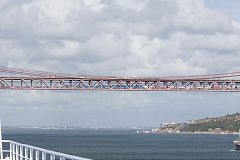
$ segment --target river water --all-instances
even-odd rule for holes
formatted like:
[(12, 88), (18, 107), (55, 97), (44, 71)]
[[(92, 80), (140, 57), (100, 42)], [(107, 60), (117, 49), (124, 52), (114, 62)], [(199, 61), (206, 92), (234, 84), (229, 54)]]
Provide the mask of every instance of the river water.
[(5, 128), (4, 131), (3, 138), (12, 140), (23, 143), (41, 147), (52, 150), (97, 160), (118, 160), (122, 159), (131, 160), (229, 160), (231, 159), (240, 160), (240, 152), (233, 150), (235, 147), (232, 141), (238, 137), (235, 135), (177, 135), (143, 134), (137, 134), (135, 130), (119, 129), (106, 129), (102, 130), (88, 129), (58, 130), (28, 129), (19, 129)]

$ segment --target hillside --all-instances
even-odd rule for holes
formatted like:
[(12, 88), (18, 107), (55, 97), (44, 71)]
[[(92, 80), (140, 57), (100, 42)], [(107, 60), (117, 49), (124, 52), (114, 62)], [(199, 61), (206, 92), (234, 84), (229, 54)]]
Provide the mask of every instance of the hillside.
[(216, 129), (214, 128), (219, 128), (224, 131), (228, 131), (226, 130), (238, 132), (240, 128), (240, 115), (239, 113), (235, 113), (237, 114), (228, 115), (215, 118), (208, 118), (196, 120), (193, 120), (192, 123), (188, 124), (188, 126), (186, 130), (184, 131), (192, 131), (190, 132), (199, 131), (208, 131)]
[(166, 123), (162, 124), (160, 128), (153, 130), (152, 133), (174, 133), (178, 134), (179, 133), (187, 134), (191, 133), (198, 134), (238, 134), (238, 132), (240, 128), (240, 116), (239, 112), (234, 114), (228, 114), (228, 115), (215, 118), (207, 118), (195, 120), (191, 120), (184, 123), (179, 123), (177, 124), (173, 122), (174, 123)]

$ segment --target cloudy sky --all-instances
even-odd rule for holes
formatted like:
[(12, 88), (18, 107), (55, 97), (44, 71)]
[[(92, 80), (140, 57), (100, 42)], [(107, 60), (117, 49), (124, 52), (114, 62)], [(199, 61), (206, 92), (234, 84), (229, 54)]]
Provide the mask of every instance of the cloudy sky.
[[(98, 75), (137, 76), (154, 76), (183, 75), (230, 72), (240, 70), (240, 2), (235, 0), (128, 0), (57, 0), (5, 0), (0, 0), (0, 62), (2, 66), (59, 72)], [(4, 125), (52, 125), (93, 126), (111, 126), (115, 127), (138, 126), (157, 126), (163, 122), (180, 122), (191, 119), (217, 116), (231, 113), (240, 112), (239, 93), (202, 93), (168, 92), (129, 92), (85, 91), (22, 91), (0, 90), (0, 113)]]

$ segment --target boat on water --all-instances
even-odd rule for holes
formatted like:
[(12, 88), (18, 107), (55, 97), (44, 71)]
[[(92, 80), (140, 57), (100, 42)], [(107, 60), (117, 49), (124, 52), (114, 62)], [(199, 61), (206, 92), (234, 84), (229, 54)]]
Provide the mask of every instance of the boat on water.
[(232, 142), (236, 145), (236, 149), (234, 150), (239, 150), (240, 152), (240, 131), (239, 129), (239, 134), (238, 139), (237, 139)]

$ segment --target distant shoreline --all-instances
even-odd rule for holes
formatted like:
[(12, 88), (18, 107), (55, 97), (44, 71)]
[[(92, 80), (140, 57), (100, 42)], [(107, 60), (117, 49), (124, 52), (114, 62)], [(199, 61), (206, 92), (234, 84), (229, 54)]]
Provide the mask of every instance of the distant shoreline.
[(138, 130), (137, 133), (142, 133), (163, 134), (198, 134), (219, 135), (235, 135), (240, 134), (240, 113), (236, 113), (234, 114), (227, 114), (227, 115), (215, 118), (208, 118), (193, 120), (189, 120), (183, 123), (177, 123), (173, 122), (169, 123), (162, 123), (159, 128), (147, 129)]
[(186, 132), (170, 133), (160, 133), (149, 131), (136, 131), (136, 133), (141, 134), (177, 134), (182, 135), (180, 134), (185, 135), (239, 135), (240, 133), (240, 132), (233, 132), (229, 133), (224, 131), (220, 133), (215, 133), (200, 131), (190, 132)]

